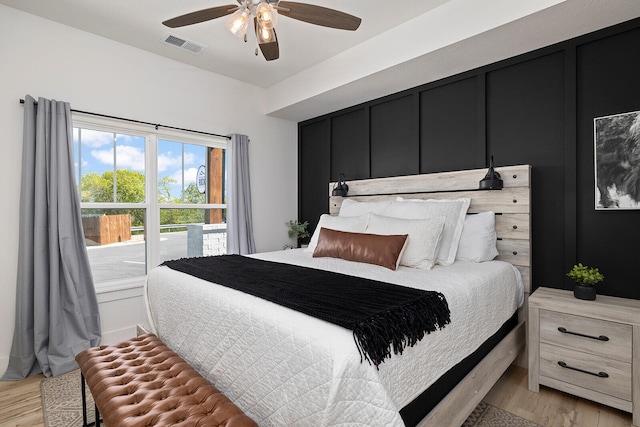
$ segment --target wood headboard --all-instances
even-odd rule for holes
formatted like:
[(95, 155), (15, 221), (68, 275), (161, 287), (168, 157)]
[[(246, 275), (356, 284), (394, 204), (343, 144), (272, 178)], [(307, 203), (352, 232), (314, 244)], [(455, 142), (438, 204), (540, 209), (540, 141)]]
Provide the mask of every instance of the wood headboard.
[[(526, 293), (530, 294), (531, 284), (531, 233), (530, 222), (531, 218), (530, 191), (531, 165), (519, 165), (494, 168), (500, 173), (504, 188), (500, 190), (478, 190), (479, 182), (486, 174), (487, 168), (480, 169), (406, 176), (348, 181), (349, 189), (346, 197), (359, 201), (366, 201), (392, 199), (400, 195), (407, 198), (438, 199), (469, 197), (471, 201), (468, 213), (475, 213), (486, 211), (494, 211), (496, 215), (497, 246), (499, 255), (496, 259), (508, 262), (516, 266), (521, 273)], [(344, 197), (331, 196), (335, 182), (329, 183), (329, 211), (331, 215), (338, 215)]]

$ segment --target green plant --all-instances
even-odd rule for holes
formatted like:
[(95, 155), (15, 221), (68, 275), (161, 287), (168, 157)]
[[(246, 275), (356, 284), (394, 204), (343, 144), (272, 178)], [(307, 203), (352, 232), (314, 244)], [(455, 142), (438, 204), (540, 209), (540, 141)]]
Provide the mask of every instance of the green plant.
[(307, 230), (308, 225), (309, 225), (308, 221), (301, 223), (296, 220), (290, 220), (287, 224), (289, 228), (288, 234), (290, 238), (302, 239), (306, 238), (310, 236), (309, 232)]
[(604, 279), (604, 276), (600, 273), (598, 268), (594, 268), (582, 265), (581, 263), (578, 264), (573, 266), (573, 267), (567, 274), (567, 276), (574, 280), (577, 283), (587, 286), (593, 286)]

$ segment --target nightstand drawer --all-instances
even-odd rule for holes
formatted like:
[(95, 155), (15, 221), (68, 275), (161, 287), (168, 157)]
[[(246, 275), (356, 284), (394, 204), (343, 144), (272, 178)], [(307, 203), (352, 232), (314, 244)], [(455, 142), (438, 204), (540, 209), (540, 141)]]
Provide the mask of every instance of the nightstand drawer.
[(629, 325), (568, 314), (544, 310), (540, 310), (540, 341), (581, 351), (628, 363), (631, 363), (632, 353), (632, 327)]
[[(613, 396), (631, 402), (631, 364), (608, 358), (573, 350), (558, 346), (540, 343), (540, 375), (546, 377), (553, 378), (569, 384)], [(597, 376), (600, 373), (605, 373), (606, 377)], [(561, 366), (559, 362), (566, 366)]]

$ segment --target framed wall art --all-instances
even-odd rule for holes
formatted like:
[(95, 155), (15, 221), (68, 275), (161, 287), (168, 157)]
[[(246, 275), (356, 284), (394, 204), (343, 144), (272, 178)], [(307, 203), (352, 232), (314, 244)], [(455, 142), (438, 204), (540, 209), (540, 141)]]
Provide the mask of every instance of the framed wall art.
[(595, 210), (621, 209), (640, 209), (640, 111), (632, 112), (594, 118), (595, 174)]

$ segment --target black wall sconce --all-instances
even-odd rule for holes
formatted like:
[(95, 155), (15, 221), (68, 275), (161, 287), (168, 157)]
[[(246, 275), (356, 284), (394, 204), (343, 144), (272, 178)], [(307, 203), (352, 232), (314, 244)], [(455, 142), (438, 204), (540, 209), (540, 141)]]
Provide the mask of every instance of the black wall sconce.
[(344, 173), (340, 173), (338, 182), (336, 182), (332, 191), (332, 196), (338, 196), (342, 197), (346, 196), (349, 188), (345, 181), (345, 177)]
[(503, 181), (499, 173), (494, 170), (493, 156), (491, 156), (490, 161), (490, 166), (487, 173), (483, 179), (479, 183), (479, 189), (484, 190), (498, 190), (503, 188)]

